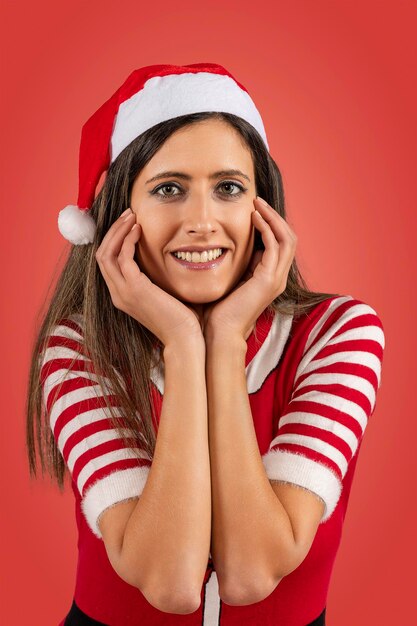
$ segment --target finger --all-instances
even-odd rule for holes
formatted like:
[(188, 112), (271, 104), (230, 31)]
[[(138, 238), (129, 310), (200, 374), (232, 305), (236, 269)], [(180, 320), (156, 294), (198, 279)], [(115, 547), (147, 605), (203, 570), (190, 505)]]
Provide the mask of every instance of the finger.
[[(274, 286), (280, 294), (283, 289), (283, 283), (286, 282), (289, 270), (295, 254), (296, 241), (293, 240), (289, 233), (282, 230), (279, 239), (280, 243), (278, 244), (275, 234), (280, 227), (276, 224), (272, 225), (272, 218), (270, 217), (270, 222), (264, 220), (264, 224), (259, 226), (263, 239), (266, 243), (266, 252), (273, 250), (278, 246), (278, 254), (276, 258), (276, 266), (271, 270), (276, 278)], [(276, 243), (269, 248), (267, 242), (270, 241), (270, 237), (274, 238)], [(262, 258), (262, 265), (264, 265), (264, 258)], [(263, 218), (259, 218), (260, 223)], [(273, 263), (272, 256), (270, 262)]]
[(279, 260), (279, 244), (269, 224), (256, 209), (252, 214), (255, 227), (260, 231), (263, 243), (264, 243), (265, 249), (262, 253), (261, 265), (272, 273), (275, 273)]
[(121, 250), (118, 256), (118, 263), (123, 276), (127, 281), (136, 280), (141, 274), (140, 268), (134, 259), (134, 256), (137, 244), (140, 238), (141, 230), (141, 226), (137, 223), (132, 226), (130, 231), (125, 237), (121, 247)]
[(104, 237), (100, 246), (101, 256), (117, 256), (120, 251), (124, 236), (128, 233), (133, 225), (136, 221), (136, 214), (132, 212), (131, 213), (120, 216), (111, 226)]
[(108, 246), (112, 236), (116, 229), (125, 232), (131, 219), (126, 219), (133, 215), (132, 213), (128, 214), (125, 211), (112, 225), (104, 237), (100, 246), (96, 252), (96, 257), (100, 270), (109, 290), (112, 299), (113, 301), (116, 295), (120, 293), (121, 285), (125, 281), (117, 262), (112, 256), (108, 249)]
[[(271, 229), (279, 243), (280, 248), (279, 259), (277, 270), (277, 276), (284, 270), (288, 271), (294, 257), (297, 243), (297, 236), (283, 217), (269, 205), (265, 206), (262, 216), (268, 223)], [(258, 204), (261, 206), (262, 202)]]
[(103, 238), (101, 243), (96, 252), (96, 257), (99, 263), (107, 265), (108, 261), (111, 257), (115, 257), (119, 253), (123, 237), (129, 230), (134, 222), (133, 218), (134, 214), (131, 210), (130, 213), (125, 212), (112, 224)]
[(284, 239), (292, 239), (294, 234), (285, 220), (280, 216), (278, 212), (273, 209), (270, 205), (265, 206), (259, 202), (256, 209), (261, 216), (263, 220), (267, 222), (270, 226), (279, 244), (283, 243)]
[(261, 201), (259, 197), (255, 199), (256, 201), (255, 207), (261, 214), (266, 220), (269, 215), (273, 217), (289, 235), (292, 238), (297, 238), (295, 232), (291, 228), (287, 221), (269, 204), (265, 201)]
[(295, 255), (295, 251), (297, 244), (297, 236), (288, 223), (275, 209), (264, 200), (258, 197), (256, 199), (256, 205), (262, 216), (269, 224), (281, 247), (279, 258), (279, 265), (285, 268), (286, 266), (289, 269)]
[[(279, 263), (280, 267), (290, 266), (294, 257), (297, 241), (297, 237), (284, 219), (268, 204), (266, 208), (259, 201), (258, 206), (263, 208), (262, 218), (268, 223), (272, 231), (280, 246), (279, 259)], [(278, 265), (276, 269), (278, 270)]]
[(131, 228), (136, 217), (134, 213), (129, 214), (119, 217), (110, 228), (103, 239), (101, 244), (96, 253), (96, 257), (104, 277), (110, 288), (115, 288), (120, 280), (125, 279), (121, 271), (117, 258), (119, 254), (124, 238), (128, 233)]

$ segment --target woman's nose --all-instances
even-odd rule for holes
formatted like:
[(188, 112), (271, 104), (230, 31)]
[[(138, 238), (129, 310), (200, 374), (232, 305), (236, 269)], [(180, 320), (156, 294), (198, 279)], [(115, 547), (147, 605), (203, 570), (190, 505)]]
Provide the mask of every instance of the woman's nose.
[(216, 211), (215, 202), (210, 199), (195, 199), (190, 202), (190, 206), (185, 210), (183, 224), (185, 229), (190, 232), (198, 232), (202, 233), (215, 231), (217, 229), (216, 222)]

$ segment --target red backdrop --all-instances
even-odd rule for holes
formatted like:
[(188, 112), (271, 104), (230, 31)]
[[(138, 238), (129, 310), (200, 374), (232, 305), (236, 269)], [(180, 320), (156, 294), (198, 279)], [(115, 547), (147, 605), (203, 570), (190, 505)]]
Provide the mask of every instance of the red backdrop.
[(409, 548), (415, 537), (415, 457), (415, 403), (409, 390), (415, 382), (415, 273), (416, 191), (416, 52), (414, 43), (417, 6), (414, 1), (340, 0), (300, 0), (274, 3), (212, 0), (206, 6), (193, 2), (159, 2), (147, 8), (135, 1), (101, 2), (3, 1), (1, 11), (2, 78), (1, 121), (2, 220), (1, 247), (3, 303), (1, 310), (5, 357), (2, 361), (3, 407), (1, 425), (2, 560), (1, 609), (3, 623), (24, 626), (31, 624), (56, 625), (68, 610), (72, 599), (76, 564), (76, 530), (71, 490), (61, 495), (48, 478), (30, 481), (25, 450), (25, 406), (29, 357), (39, 312), (55, 271), (59, 270), (70, 246), (57, 231), (58, 210), (77, 200), (79, 138), (82, 125), (137, 66), (159, 63), (217, 62), (227, 67), (249, 89), (263, 117), (272, 154), (282, 171), (287, 199), (288, 219), (298, 236), (297, 259), (312, 289), (350, 294), (371, 304), (381, 316), (386, 334), (386, 351), (377, 407), (365, 434), (328, 598), (328, 620), (332, 626), (375, 626), (410, 623), (415, 574)]

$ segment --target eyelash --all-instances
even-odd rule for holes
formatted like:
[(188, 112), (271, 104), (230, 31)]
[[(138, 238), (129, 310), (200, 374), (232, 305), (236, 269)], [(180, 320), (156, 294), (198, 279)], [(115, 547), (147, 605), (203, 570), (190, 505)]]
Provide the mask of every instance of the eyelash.
[[(238, 197), (243, 193), (247, 192), (247, 188), (233, 181), (222, 181), (219, 186), (226, 185), (231, 185), (235, 186), (241, 190), (237, 193), (232, 194), (230, 193), (226, 193), (225, 196)], [(158, 195), (164, 198), (168, 198), (175, 197), (181, 194), (176, 194), (169, 196), (165, 196), (157, 192), (165, 187), (174, 187), (179, 189), (179, 186), (175, 183), (165, 183), (160, 185), (150, 192), (152, 196), (153, 195)]]

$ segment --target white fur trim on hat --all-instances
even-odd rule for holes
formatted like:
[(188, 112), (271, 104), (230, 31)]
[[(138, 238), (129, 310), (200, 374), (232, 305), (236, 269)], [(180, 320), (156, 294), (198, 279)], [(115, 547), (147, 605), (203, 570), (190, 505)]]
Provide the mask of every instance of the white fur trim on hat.
[(75, 245), (87, 244), (93, 242), (96, 229), (96, 224), (94, 220), (87, 210), (81, 210), (77, 205), (68, 205), (60, 211), (58, 217), (58, 228), (63, 237)]
[(147, 80), (143, 88), (128, 99), (121, 103), (115, 121), (111, 139), (111, 161), (113, 162), (126, 146), (147, 129), (163, 121), (190, 113), (202, 111), (225, 111), (244, 118), (260, 133), (268, 149), (268, 144), (262, 119), (254, 103), (248, 93), (239, 87), (237, 83), (231, 77), (208, 72), (199, 72), (159, 76), (155, 76)]

